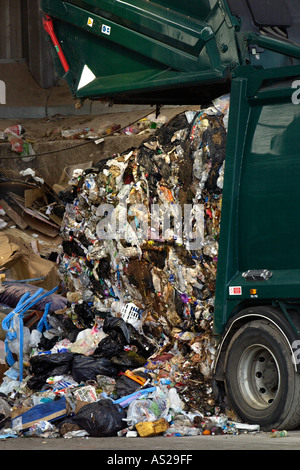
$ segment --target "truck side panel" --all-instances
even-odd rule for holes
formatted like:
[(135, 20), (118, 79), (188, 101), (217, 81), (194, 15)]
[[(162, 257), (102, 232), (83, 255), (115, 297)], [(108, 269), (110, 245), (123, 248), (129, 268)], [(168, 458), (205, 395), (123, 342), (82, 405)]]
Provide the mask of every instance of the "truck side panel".
[[(218, 267), (215, 319), (215, 333), (219, 335), (223, 326), (236, 311), (247, 303), (252, 305), (284, 299), (293, 301), (299, 299), (300, 265), (299, 237), (300, 233), (299, 211), (300, 189), (299, 183), (300, 171), (299, 151), (300, 147), (300, 106), (291, 98), (297, 97), (296, 78), (300, 70), (293, 70), (294, 77), (286, 78), (283, 71), (281, 76), (270, 81), (267, 73), (261, 73), (261, 79), (256, 81), (256, 91), (252, 78), (242, 74), (232, 81), (231, 101), (224, 187)], [(269, 279), (260, 278), (248, 280), (244, 273), (250, 271), (269, 270)]]

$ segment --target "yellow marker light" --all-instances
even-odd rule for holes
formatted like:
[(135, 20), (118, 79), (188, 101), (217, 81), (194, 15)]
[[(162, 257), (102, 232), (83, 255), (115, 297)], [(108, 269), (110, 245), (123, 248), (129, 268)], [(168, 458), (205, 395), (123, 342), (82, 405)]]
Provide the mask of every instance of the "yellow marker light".
[(255, 289), (250, 289), (250, 294), (252, 295), (256, 295), (257, 294), (257, 290)]

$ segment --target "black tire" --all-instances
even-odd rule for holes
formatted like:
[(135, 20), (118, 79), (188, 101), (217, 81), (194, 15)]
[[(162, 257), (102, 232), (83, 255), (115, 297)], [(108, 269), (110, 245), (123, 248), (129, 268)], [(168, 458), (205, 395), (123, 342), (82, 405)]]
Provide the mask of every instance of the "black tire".
[(289, 430), (294, 429), (300, 424), (300, 375), (295, 370), (290, 349), (284, 336), (273, 324), (263, 320), (254, 320), (243, 326), (235, 333), (230, 342), (226, 353), (225, 372), (225, 383), (228, 400), (234, 411), (241, 420), (249, 424), (259, 424), (262, 431), (268, 431), (272, 429), (282, 429)]

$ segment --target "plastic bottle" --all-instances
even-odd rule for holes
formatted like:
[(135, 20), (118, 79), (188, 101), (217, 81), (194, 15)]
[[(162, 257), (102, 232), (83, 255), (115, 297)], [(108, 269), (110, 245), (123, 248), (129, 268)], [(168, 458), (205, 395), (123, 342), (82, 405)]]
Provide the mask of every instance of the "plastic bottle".
[(274, 430), (273, 428), (272, 433), (272, 437), (278, 438), (279, 437), (287, 437), (287, 431), (283, 430), (283, 431)]

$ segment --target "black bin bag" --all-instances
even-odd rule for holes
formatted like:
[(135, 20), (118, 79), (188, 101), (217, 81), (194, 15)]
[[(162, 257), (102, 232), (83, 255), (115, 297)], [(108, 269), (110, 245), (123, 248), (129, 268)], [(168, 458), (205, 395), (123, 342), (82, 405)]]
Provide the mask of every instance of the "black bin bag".
[(32, 375), (28, 380), (27, 385), (30, 389), (35, 391), (40, 390), (46, 383), (47, 378), (51, 376), (69, 374), (71, 370), (74, 354), (70, 352), (65, 353), (43, 354), (31, 357), (29, 362), (30, 366), (30, 371)]
[(127, 426), (127, 422), (122, 419), (126, 418), (126, 413), (124, 409), (114, 403), (109, 399), (103, 399), (83, 406), (72, 418), (72, 422), (76, 423), (80, 428), (85, 430), (91, 437), (109, 437), (116, 436), (119, 431)]
[(75, 355), (72, 363), (72, 367), (71, 374), (74, 380), (79, 383), (84, 382), (88, 380), (96, 380), (97, 375), (105, 375), (111, 377), (117, 376), (118, 372), (116, 368), (109, 359), (104, 357), (98, 358), (91, 356), (79, 355)]
[(31, 371), (33, 375), (42, 375), (46, 374), (53, 375), (60, 375), (67, 374), (70, 372), (74, 354), (70, 352), (64, 353), (43, 354), (34, 356), (30, 358), (30, 363)]

